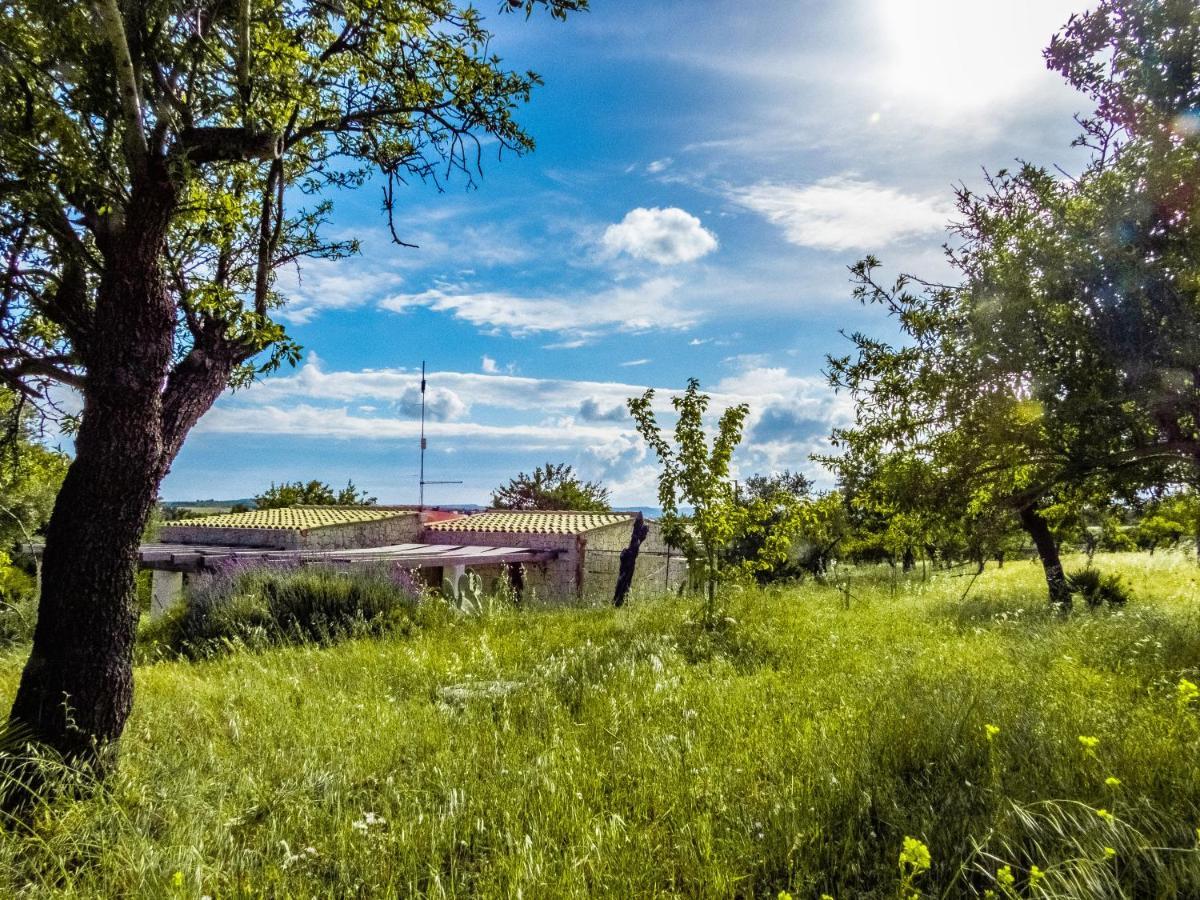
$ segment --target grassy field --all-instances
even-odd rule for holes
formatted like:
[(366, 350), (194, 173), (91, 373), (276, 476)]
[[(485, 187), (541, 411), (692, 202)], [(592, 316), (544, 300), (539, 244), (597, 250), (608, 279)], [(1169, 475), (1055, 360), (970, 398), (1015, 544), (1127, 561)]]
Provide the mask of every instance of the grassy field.
[[(1098, 557), (1100, 568), (1124, 572), (1136, 597), (1125, 610), (1079, 610), (1066, 620), (1045, 611), (1040, 570), (1026, 561), (987, 571), (961, 600), (970, 578), (943, 575), (894, 583), (881, 575), (855, 578), (849, 599), (833, 584), (733, 594), (725, 631), (711, 635), (688, 623), (693, 604), (675, 599), (615, 610), (507, 611), (472, 620), (433, 616), (406, 635), (142, 665), (120, 773), (106, 794), (87, 800), (61, 800), (41, 812), (29, 831), (0, 833), (0, 895), (116, 897), (656, 896), (949, 897), (953, 896), (1200, 897), (1200, 701), (1187, 685), (1200, 682), (1200, 572), (1181, 555)], [(23, 656), (16, 648), (0, 660), (0, 702), (11, 699)]]

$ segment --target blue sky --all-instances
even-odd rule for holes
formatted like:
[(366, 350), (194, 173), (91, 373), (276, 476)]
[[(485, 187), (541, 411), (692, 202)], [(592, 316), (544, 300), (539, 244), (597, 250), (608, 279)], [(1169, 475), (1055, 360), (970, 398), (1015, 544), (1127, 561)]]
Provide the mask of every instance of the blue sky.
[(397, 218), (401, 235), (419, 250), (389, 244), (377, 189), (337, 195), (331, 231), (362, 238), (364, 254), (344, 262), (313, 261), (280, 285), (292, 299), (284, 318), (306, 353), (301, 365), (220, 400), (194, 431), (161, 489), (165, 499), (248, 496), (274, 481), (316, 478), (339, 484), (351, 479), (386, 503), (417, 499), (417, 388), (422, 358), (430, 369), (428, 478), (464, 481), (428, 489), (427, 503), (486, 502), (494, 486), (545, 461), (570, 461), (583, 476), (604, 480), (619, 505), (654, 504), (654, 466), (622, 410), (626, 398), (654, 386), (664, 400), (694, 375), (721, 406), (746, 400), (752, 409), (737, 473), (799, 468), (828, 483), (809, 457), (850, 413), (844, 398), (831, 394), (821, 374), (826, 354), (846, 352), (845, 330), (891, 334), (884, 317), (853, 302), (845, 267), (870, 251), (888, 268), (938, 276), (954, 185), (1022, 159), (1078, 169), (1080, 152), (1069, 148), (1082, 100), (1043, 66), (1040, 49), (1081, 3), (1052, 0), (876, 0), (728, 2), (724, 0), (593, 0), (593, 10), (566, 23), (492, 15), (496, 50), (512, 68), (538, 70), (546, 82), (519, 117), (539, 144), (531, 156), (487, 158), (476, 191), (452, 180), (444, 193), (418, 183), (402, 195)]

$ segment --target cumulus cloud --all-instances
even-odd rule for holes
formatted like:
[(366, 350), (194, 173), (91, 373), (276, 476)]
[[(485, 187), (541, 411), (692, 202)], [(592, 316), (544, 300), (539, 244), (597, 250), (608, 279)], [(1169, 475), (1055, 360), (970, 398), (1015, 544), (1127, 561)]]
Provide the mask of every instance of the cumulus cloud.
[(815, 417), (801, 405), (777, 404), (764, 409), (748, 435), (752, 442), (781, 442), (796, 443), (827, 436), (832, 428), (829, 420)]
[[(425, 413), (427, 420), (437, 422), (453, 421), (462, 417), (467, 411), (468, 407), (455, 392), (442, 387), (429, 387), (425, 395)], [(398, 407), (402, 414), (411, 418), (419, 417), (421, 412), (421, 392), (419, 386), (411, 386), (404, 390), (398, 401)]]
[[(428, 377), (427, 433), (487, 452), (530, 453), (560, 451), (565, 459), (590, 460), (605, 481), (633, 494), (647, 476), (644, 443), (636, 433), (626, 409), (626, 399), (643, 394), (647, 386), (628, 383), (539, 378), (475, 372), (430, 371)], [(372, 369), (352, 371), (325, 371), (319, 358), (312, 354), (296, 374), (268, 379), (220, 402), (200, 423), (201, 432), (284, 435), (296, 437), (407, 440), (418, 434), (420, 369)], [(711, 395), (710, 420), (728, 406), (743, 402), (751, 405), (745, 441), (735, 457), (735, 466), (742, 474), (800, 468), (822, 483), (829, 482), (810, 460), (810, 455), (828, 450), (827, 438), (832, 427), (849, 421), (852, 411), (848, 400), (832, 393), (821, 378), (792, 374), (787, 368), (734, 360), (735, 372), (704, 388)], [(675, 420), (670, 398), (682, 392), (677, 386), (655, 386), (654, 408), (666, 428)]]
[(698, 218), (679, 208), (639, 208), (629, 211), (621, 222), (608, 226), (601, 239), (602, 247), (611, 254), (625, 253), (633, 257), (665, 265), (673, 265), (695, 260), (715, 250), (718, 245), (716, 236), (704, 227)]
[(894, 242), (943, 229), (953, 212), (940, 198), (923, 197), (849, 176), (834, 176), (804, 186), (764, 182), (731, 191), (731, 200), (757, 213), (781, 229), (789, 242), (801, 246), (834, 251), (877, 248)]
[[(575, 415), (587, 399), (605, 409), (622, 408), (627, 398), (643, 394), (647, 386), (622, 382), (535, 378), (508, 374), (488, 374), (472, 372), (430, 371), (427, 376), (430, 392), (445, 390), (470, 408), (483, 407), (527, 413)], [(318, 355), (311, 352), (302, 366), (293, 374), (273, 377), (257, 383), (234, 396), (230, 401), (260, 404), (283, 404), (295, 402), (337, 404), (375, 402), (383, 406), (399, 403), (414, 390), (419, 401), (420, 369), (397, 368), (327, 371)], [(661, 397), (669, 396), (671, 388), (659, 389)], [(669, 400), (662, 399), (662, 409), (670, 409)]]
[(605, 405), (599, 398), (589, 397), (581, 403), (578, 412), (579, 419), (589, 422), (627, 422), (630, 418), (625, 404)]

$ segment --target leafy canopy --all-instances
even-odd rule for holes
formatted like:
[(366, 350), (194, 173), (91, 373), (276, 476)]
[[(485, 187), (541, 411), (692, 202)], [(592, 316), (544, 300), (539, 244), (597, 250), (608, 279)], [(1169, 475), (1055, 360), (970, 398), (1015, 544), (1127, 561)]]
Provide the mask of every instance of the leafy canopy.
[(316, 480), (306, 482), (298, 481), (281, 483), (277, 485), (273, 482), (267, 490), (254, 497), (255, 507), (259, 509), (285, 508), (300, 505), (375, 506), (376, 499), (357, 489), (352, 481), (348, 481), (346, 486), (336, 491), (326, 483)]
[(597, 481), (584, 481), (574, 474), (573, 466), (548, 462), (543, 466), (536, 467), (531, 474), (520, 473), (506, 484), (499, 487), (492, 493), (492, 507), (498, 509), (525, 510), (571, 510), (595, 512), (605, 512), (611, 510), (609, 490)]
[[(433, 180), (439, 187), (456, 171), (469, 183), (486, 150), (524, 152), (534, 145), (512, 116), (539, 80), (535, 73), (506, 70), (490, 48), (491, 37), (476, 9), (447, 0), (269, 2), (265, 0), (104, 0), (66, 5), (45, 0), (0, 3), (0, 382), (39, 396), (50, 379), (82, 387), (113, 363), (106, 357), (116, 323), (98, 297), (106, 291), (121, 295), (111, 264), (131, 246), (129, 237), (166, 229), (165, 245), (142, 260), (137, 291), (149, 286), (169, 299), (154, 327), (176, 332), (169, 372), (138, 373), (152, 384), (165, 384), (165, 425), (186, 419), (179, 396), (194, 392), (201, 372), (228, 372), (235, 384), (298, 356), (274, 313), (286, 301), (275, 281), (280, 270), (311, 257), (339, 258), (358, 251), (357, 240), (321, 237), (330, 212), (329, 189), (378, 186), (395, 241), (401, 241), (394, 190), (408, 179)], [(504, 0), (500, 8), (530, 14), (539, 6), (558, 18), (587, 7), (587, 0)]]
[[(912, 518), (947, 509), (995, 523), (1002, 510), (1047, 511), (1180, 480), (1195, 480), (1200, 452), (1200, 329), (1199, 208), (1193, 186), (1200, 182), (1200, 122), (1194, 115), (1200, 91), (1200, 15), (1194, 3), (1156, 0), (1107, 0), (1069, 23), (1047, 48), (1047, 61), (1095, 103), (1078, 142), (1094, 151), (1083, 173), (1072, 178), (1029, 163), (993, 174), (982, 192), (958, 190), (956, 222), (947, 255), (959, 278), (952, 284), (938, 284), (905, 275), (886, 285), (877, 278), (878, 260), (870, 256), (852, 268), (858, 299), (885, 307), (904, 334), (899, 346), (855, 333), (853, 353), (830, 359), (829, 380), (857, 400), (855, 425), (834, 433), (841, 455), (831, 461), (853, 494)], [(896, 473), (926, 471), (929, 490), (893, 490)]]

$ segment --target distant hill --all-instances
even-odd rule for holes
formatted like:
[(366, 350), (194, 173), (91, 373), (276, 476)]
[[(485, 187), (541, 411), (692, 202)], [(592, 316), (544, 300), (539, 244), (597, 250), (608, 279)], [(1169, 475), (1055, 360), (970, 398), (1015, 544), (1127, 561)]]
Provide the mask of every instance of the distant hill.
[(236, 505), (243, 505), (252, 509), (256, 506), (254, 498), (235, 499), (171, 500), (160, 501), (160, 505), (165, 508), (214, 509), (229, 509)]
[[(624, 507), (614, 508), (614, 512), (641, 512), (646, 518), (655, 519), (659, 519), (662, 515), (662, 508), (645, 506), (632, 506), (630, 507)], [(691, 507), (681, 507), (677, 510), (681, 516), (690, 516), (693, 511)]]

